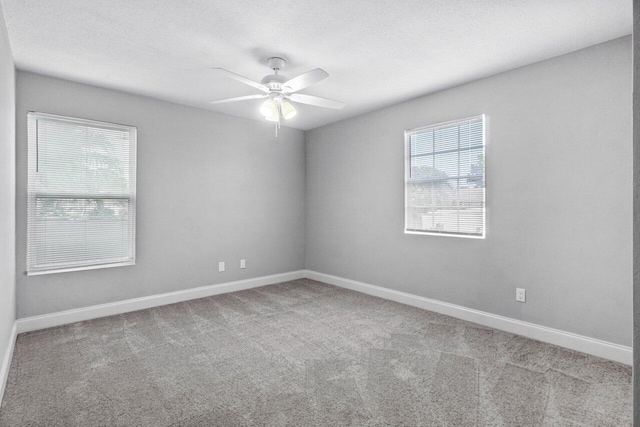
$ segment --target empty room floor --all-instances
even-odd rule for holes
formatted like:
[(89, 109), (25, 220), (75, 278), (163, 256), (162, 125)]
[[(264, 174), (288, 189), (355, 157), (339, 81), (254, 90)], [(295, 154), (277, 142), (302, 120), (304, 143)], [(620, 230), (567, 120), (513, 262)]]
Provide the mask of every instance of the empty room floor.
[(558, 426), (575, 425), (612, 426), (631, 425), (631, 367), (456, 319), (306, 279), (277, 284), (22, 334), (18, 337), (0, 413), (0, 426), (332, 426), (533, 425)]

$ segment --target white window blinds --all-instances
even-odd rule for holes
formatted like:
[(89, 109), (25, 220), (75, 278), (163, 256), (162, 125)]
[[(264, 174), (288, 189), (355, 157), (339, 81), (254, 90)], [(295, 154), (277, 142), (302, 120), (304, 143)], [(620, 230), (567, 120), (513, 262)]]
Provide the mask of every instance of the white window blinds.
[(451, 235), (481, 238), (485, 237), (485, 143), (484, 114), (472, 118), (405, 131), (405, 233), (411, 233)]
[(28, 113), (28, 219), (27, 270), (29, 274), (135, 264), (135, 249), (136, 129), (132, 127), (37, 113)]

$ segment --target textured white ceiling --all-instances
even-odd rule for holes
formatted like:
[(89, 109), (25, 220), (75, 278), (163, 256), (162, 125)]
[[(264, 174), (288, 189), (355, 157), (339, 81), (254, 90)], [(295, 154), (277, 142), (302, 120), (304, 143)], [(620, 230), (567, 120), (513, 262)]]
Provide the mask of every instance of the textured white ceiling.
[(302, 92), (344, 101), (347, 107), (340, 111), (300, 105), (300, 114), (285, 125), (301, 129), (309, 129), (432, 92), (630, 34), (632, 27), (632, 2), (627, 0), (263, 0), (222, 1), (218, 0), (0, 0), (3, 6), (16, 66), (20, 69), (144, 95), (239, 116), (259, 119), (259, 100), (211, 106), (206, 101), (256, 93), (255, 89), (215, 74), (211, 67), (222, 67), (256, 80), (271, 72), (265, 63), (267, 57), (276, 55), (288, 59), (289, 65), (282, 73), (290, 77), (317, 67), (325, 69), (331, 77)]

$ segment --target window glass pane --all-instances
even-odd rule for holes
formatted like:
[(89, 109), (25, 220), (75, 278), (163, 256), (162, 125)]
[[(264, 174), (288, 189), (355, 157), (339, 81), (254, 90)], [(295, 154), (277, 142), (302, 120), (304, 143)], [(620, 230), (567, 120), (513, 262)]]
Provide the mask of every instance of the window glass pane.
[(435, 165), (436, 173), (442, 176), (447, 177), (458, 177), (458, 166), (459, 154), (456, 150), (456, 152), (452, 152), (441, 154), (435, 155)]
[(426, 133), (415, 134), (411, 136), (411, 154), (412, 156), (430, 153), (432, 153), (434, 149), (433, 142), (433, 132), (424, 132)]
[(37, 198), (35, 229), (37, 241), (42, 248), (37, 254), (36, 266), (63, 266), (70, 263), (93, 261), (99, 263), (122, 261), (128, 257), (130, 240), (130, 230), (128, 210), (129, 206), (129, 199), (69, 199)]
[(435, 148), (436, 152), (455, 149), (458, 149), (458, 130), (457, 126), (450, 126), (452, 127), (441, 128), (434, 131)]
[(56, 121), (48, 119), (38, 119), (37, 130), (37, 173), (38, 187), (50, 192), (63, 193), (78, 192), (94, 194), (100, 193), (115, 194), (126, 194), (129, 190), (128, 170), (129, 172), (130, 133), (119, 130), (99, 128), (62, 121)]
[(423, 155), (425, 156), (411, 157), (411, 176), (415, 178), (428, 178), (434, 175), (434, 155)]
[(463, 176), (473, 175), (478, 177), (479, 181), (484, 172), (484, 152), (483, 148), (476, 148), (478, 149), (466, 150), (460, 152), (460, 175)]
[(450, 179), (432, 182), (409, 184), (408, 191), (408, 195), (410, 202), (409, 216), (412, 227), (409, 227), (416, 230), (451, 231), (457, 231), (457, 194), (458, 184), (456, 179)]

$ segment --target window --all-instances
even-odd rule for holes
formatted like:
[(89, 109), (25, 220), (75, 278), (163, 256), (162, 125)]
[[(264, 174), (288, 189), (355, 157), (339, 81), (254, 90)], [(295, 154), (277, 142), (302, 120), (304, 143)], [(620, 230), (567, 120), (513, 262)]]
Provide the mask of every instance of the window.
[(434, 125), (405, 132), (405, 233), (432, 234), (484, 238), (485, 234), (485, 139), (484, 114), (472, 118)]
[(38, 113), (28, 113), (28, 213), (27, 274), (35, 274), (135, 264), (136, 160), (136, 128), (132, 127)]

